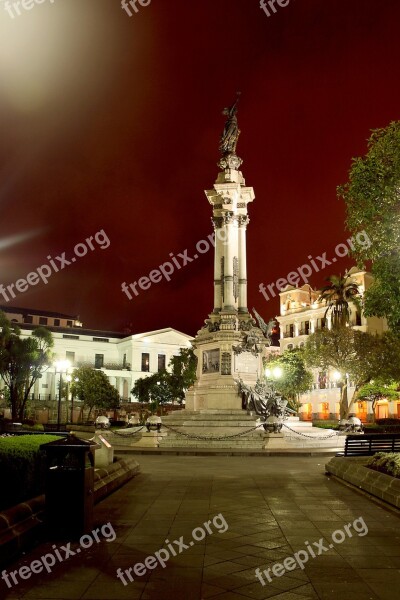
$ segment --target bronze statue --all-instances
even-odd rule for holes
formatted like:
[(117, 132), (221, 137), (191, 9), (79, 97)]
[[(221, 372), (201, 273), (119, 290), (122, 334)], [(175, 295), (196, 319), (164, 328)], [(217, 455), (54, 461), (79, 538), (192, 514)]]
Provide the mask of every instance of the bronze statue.
[(272, 335), (276, 325), (276, 321), (273, 319), (269, 319), (271, 320), (267, 323), (266, 323), (256, 310), (253, 307), (253, 312), (256, 317), (257, 321), (258, 321), (259, 327), (262, 331), (265, 337), (269, 342), (268, 346), (269, 345), (272, 345)]
[(237, 116), (236, 116), (238, 109), (237, 107), (239, 102), (240, 92), (238, 92), (236, 101), (232, 106), (224, 109), (223, 114), (227, 116), (228, 118), (225, 125), (224, 131), (221, 137), (220, 144), (219, 148), (223, 156), (230, 154), (236, 154), (236, 147), (240, 133), (238, 126)]

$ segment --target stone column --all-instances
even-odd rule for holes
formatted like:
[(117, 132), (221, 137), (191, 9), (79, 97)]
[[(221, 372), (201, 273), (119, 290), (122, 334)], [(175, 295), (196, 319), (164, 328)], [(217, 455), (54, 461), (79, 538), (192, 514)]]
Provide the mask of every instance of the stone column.
[(224, 293), (223, 310), (229, 311), (231, 310), (235, 310), (237, 304), (235, 300), (233, 286), (234, 275), (233, 268), (233, 260), (236, 255), (237, 258), (237, 228), (235, 232), (235, 225), (231, 214), (227, 214), (224, 218), (225, 221), (224, 230), (225, 237), (227, 241), (224, 247)]
[(221, 259), (223, 256), (223, 242), (224, 236), (218, 234), (222, 232), (220, 219), (216, 218), (212, 220), (214, 221), (215, 240), (214, 263), (214, 313), (219, 313), (222, 307), (222, 302)]
[(239, 313), (248, 313), (247, 302), (247, 267), (246, 244), (246, 230), (249, 219), (248, 219), (247, 215), (239, 217), (238, 223), (239, 227), (238, 232), (238, 238), (239, 282)]

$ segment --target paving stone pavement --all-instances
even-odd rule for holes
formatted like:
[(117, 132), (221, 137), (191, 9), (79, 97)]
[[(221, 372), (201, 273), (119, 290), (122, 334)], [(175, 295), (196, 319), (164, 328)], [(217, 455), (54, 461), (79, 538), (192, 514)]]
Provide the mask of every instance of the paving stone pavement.
[[(141, 474), (102, 502), (94, 509), (97, 528), (110, 521), (117, 535), (114, 542), (101, 541), (56, 565), (51, 574), (34, 574), (9, 589), (0, 578), (0, 598), (84, 600), (238, 600), (253, 599), (295, 600), (312, 599), (393, 600), (400, 597), (400, 518), (349, 488), (324, 475), (324, 459), (320, 457), (140, 456)], [(129, 569), (166, 545), (164, 540), (178, 540), (182, 537), (187, 546), (191, 540), (193, 545), (169, 559), (164, 569), (160, 565), (138, 577), (131, 571), (134, 581), (125, 586), (116, 576), (117, 569)], [(306, 563), (304, 570), (297, 568), (277, 576), (269, 571), (270, 583), (264, 576), (265, 586), (255, 577), (255, 569), (267, 570), (304, 547), (306, 542), (318, 542), (322, 537), (324, 546), (334, 546)], [(331, 534), (362, 516), (368, 528), (367, 536), (335, 536), (343, 542), (333, 544)], [(6, 568), (7, 572), (16, 571), (53, 549), (50, 543), (39, 546)], [(202, 541), (193, 541), (192, 531), (208, 522), (210, 531)], [(196, 530), (194, 537), (202, 538), (202, 531)], [(79, 545), (74, 542), (71, 547), (75, 552)], [(212, 521), (220, 513), (222, 518)], [(229, 527), (225, 532), (224, 520)]]

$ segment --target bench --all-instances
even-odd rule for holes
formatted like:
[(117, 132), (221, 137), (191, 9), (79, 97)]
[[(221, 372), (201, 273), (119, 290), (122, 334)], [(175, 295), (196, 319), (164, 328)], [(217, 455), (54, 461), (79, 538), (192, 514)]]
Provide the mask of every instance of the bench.
[(378, 452), (400, 452), (400, 434), (375, 434), (353, 435), (347, 435), (346, 438), (344, 452), (336, 454), (336, 456), (371, 456)]

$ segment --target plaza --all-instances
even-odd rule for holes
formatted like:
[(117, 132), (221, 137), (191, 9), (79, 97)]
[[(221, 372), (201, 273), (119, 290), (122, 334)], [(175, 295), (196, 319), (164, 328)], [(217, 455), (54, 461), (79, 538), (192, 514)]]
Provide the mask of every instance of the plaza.
[[(8, 599), (101, 600), (159, 600), (191, 599), (242, 600), (247, 598), (287, 600), (351, 598), (355, 600), (393, 600), (395, 590), (400, 583), (400, 539), (398, 514), (324, 474), (324, 457), (310, 457), (140, 456), (141, 474), (96, 507), (95, 518), (98, 527), (110, 522), (116, 534), (115, 541), (96, 544), (54, 568), (53, 572), (35, 575), (10, 589), (0, 579), (0, 596)], [(369, 532), (361, 537), (355, 534), (306, 562), (303, 569), (295, 569), (262, 585), (256, 575), (256, 569), (265, 570), (322, 538), (327, 547), (333, 534), (362, 516)], [(194, 530), (221, 513), (228, 526), (226, 532), (217, 529), (167, 561), (165, 568), (158, 566), (125, 586), (117, 576), (117, 569), (127, 570), (144, 561), (168, 542), (181, 539), (188, 544)], [(41, 544), (7, 567), (8, 572), (19, 569), (51, 550), (51, 544)]]
[(396, 600), (400, 586), (400, 124), (396, 74), (400, 60), (398, 0), (373, 1), (209, 0), (103, 0), (4, 0), (0, 18), (0, 444), (0, 600)]

